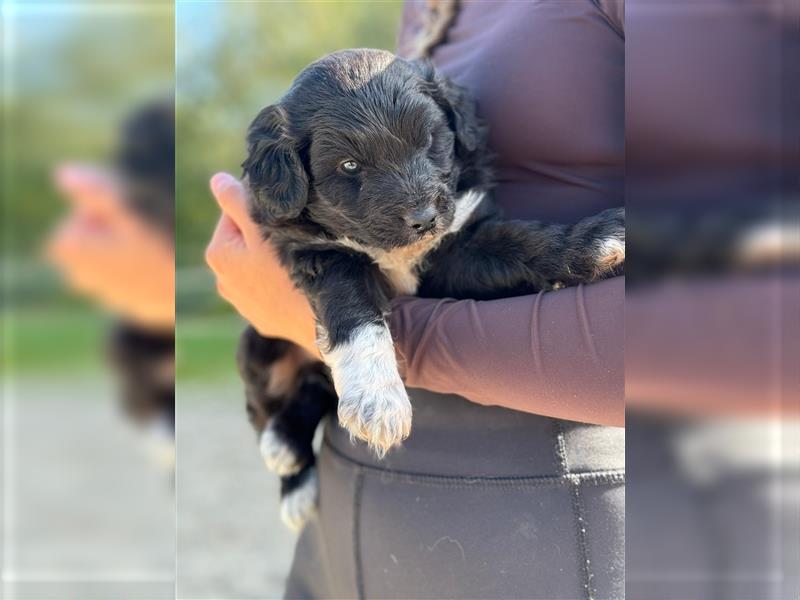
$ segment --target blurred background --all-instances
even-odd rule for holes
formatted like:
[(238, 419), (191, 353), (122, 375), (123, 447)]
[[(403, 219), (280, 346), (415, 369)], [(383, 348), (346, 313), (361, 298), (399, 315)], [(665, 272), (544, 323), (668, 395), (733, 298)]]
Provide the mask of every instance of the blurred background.
[(245, 154), (245, 131), (260, 109), (278, 99), (303, 67), (326, 53), (355, 46), (394, 49), (402, 2), (317, 2), (254, 3), (180, 2), (176, 8), (177, 199), (177, 343), (178, 529), (177, 590), (178, 598), (280, 598), (294, 549), (294, 536), (279, 520), (279, 480), (262, 465), (255, 436), (246, 418), (243, 389), (235, 366), (235, 348), (244, 323), (217, 295), (213, 278), (202, 257), (220, 213), (207, 185), (212, 174), (223, 169), (239, 177)]
[(67, 289), (57, 271), (43, 261), (43, 245), (69, 209), (53, 182), (54, 167), (69, 160), (108, 165), (119, 142), (121, 121), (142, 102), (172, 89), (174, 16), (171, 2), (118, 3), (114, 2), (2, 2), (2, 218), (2, 458), (2, 598), (168, 598), (174, 587), (174, 505), (169, 473), (155, 467), (138, 433), (121, 416), (118, 385), (104, 350), (114, 317)]
[[(245, 414), (242, 388), (235, 370), (234, 350), (243, 323), (217, 295), (202, 254), (218, 216), (207, 181), (219, 169), (239, 174), (245, 130), (259, 109), (279, 98), (302, 67), (325, 53), (354, 45), (393, 49), (401, 2), (215, 2), (113, 1), (9, 2), (2, 3), (2, 287), (0, 385), (2, 396), (2, 598), (173, 598), (279, 598), (292, 554), (295, 537), (279, 523), (277, 478), (264, 469)], [(628, 0), (626, 15), (628, 274), (626, 357), (627, 431), (627, 584), (630, 598), (796, 599), (800, 585), (800, 363), (799, 194), (800, 152), (798, 3), (775, 0), (753, 3), (720, 0), (674, 3)], [(69, 291), (41, 257), (43, 243), (68, 209), (52, 182), (53, 169), (64, 160), (108, 164), (118, 138), (120, 124), (131, 111), (174, 87), (176, 107), (178, 456), (176, 515), (171, 476), (153, 465), (131, 425), (119, 417), (118, 386), (104, 350), (115, 317)]]
[(788, 600), (800, 596), (800, 257), (800, 78), (800, 6), (797, 2), (705, 0), (669, 3), (632, 0), (626, 1), (626, 191), (627, 227), (625, 371), (626, 391), (626, 593), (636, 599), (692, 598)]

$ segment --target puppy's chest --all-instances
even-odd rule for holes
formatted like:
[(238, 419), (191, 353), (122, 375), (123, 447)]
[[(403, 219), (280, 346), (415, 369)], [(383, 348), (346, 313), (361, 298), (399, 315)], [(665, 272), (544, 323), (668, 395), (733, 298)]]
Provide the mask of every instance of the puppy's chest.
[(440, 235), (431, 238), (427, 238), (410, 245), (389, 250), (367, 247), (348, 238), (340, 239), (340, 244), (368, 255), (380, 269), (391, 286), (396, 295), (415, 295), (419, 287), (420, 281), (420, 275), (425, 267), (425, 260), (428, 255), (439, 247), (445, 237), (459, 232), (485, 198), (485, 193), (480, 191), (470, 191), (465, 193), (457, 199), (454, 217), (446, 231)]
[(373, 258), (378, 266), (386, 277), (392, 287), (398, 295), (412, 295), (416, 294), (419, 284), (420, 273), (426, 256), (437, 246), (440, 240), (407, 247), (388, 252), (384, 252)]
[(365, 247), (349, 240), (342, 240), (343, 244), (366, 254), (374, 261), (386, 278), (396, 295), (414, 295), (417, 291), (419, 285), (420, 273), (426, 256), (440, 244), (442, 238), (435, 238), (430, 240), (424, 240), (412, 245), (394, 249), (389, 251)]

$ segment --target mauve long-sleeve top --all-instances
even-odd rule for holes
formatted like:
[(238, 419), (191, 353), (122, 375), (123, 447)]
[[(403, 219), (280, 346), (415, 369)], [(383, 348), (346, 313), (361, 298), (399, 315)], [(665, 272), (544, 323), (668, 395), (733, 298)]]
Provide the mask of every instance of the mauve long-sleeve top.
[[(475, 95), (481, 114), (490, 124), (490, 146), (497, 155), (495, 199), (507, 217), (571, 223), (624, 202), (624, 67), (623, 4), (612, 0), (516, 1), (464, 1), (444, 43), (436, 47), (431, 58), (441, 71)], [(624, 277), (537, 295), (489, 301), (399, 298), (394, 303), (391, 325), (408, 386), (461, 395), (474, 402), (587, 423), (621, 425), (624, 421)], [(406, 1), (400, 35), (400, 50), (419, 23), (425, 0)]]

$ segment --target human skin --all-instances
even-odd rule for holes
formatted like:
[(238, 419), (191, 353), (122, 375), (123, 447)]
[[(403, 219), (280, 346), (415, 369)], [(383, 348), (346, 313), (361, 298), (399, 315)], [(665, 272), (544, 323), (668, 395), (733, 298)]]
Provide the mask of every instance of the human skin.
[(118, 180), (112, 175), (95, 167), (76, 165), (63, 165), (54, 174), (55, 185), (68, 203), (69, 211), (46, 241), (44, 247), (45, 258), (58, 269), (68, 286), (118, 316), (148, 329), (157, 330), (172, 330), (175, 322), (175, 259), (174, 244), (168, 235), (141, 218), (125, 205)]
[(316, 343), (315, 317), (305, 296), (293, 285), (288, 274), (279, 261), (272, 245), (264, 239), (258, 227), (249, 217), (247, 205), (247, 193), (242, 183), (228, 173), (217, 173), (211, 180), (211, 189), (222, 213), (205, 252), (206, 261), (216, 277), (218, 293), (236, 309), (262, 336), (282, 338), (295, 342), (316, 357), (321, 358)]

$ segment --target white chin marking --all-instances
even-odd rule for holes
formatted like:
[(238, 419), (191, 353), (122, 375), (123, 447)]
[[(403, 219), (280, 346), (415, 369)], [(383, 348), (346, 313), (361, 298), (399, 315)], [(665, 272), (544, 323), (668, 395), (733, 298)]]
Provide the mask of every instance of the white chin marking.
[(613, 269), (625, 261), (625, 241), (617, 238), (607, 238), (599, 243), (595, 259), (597, 272), (600, 275)]
[(292, 530), (298, 531), (316, 514), (319, 489), (318, 479), (316, 469), (312, 468), (307, 477), (300, 486), (282, 498), (280, 512), (282, 522)]
[(338, 409), (339, 422), (352, 436), (368, 443), (380, 458), (390, 449), (399, 444), (409, 435), (411, 427), (412, 407), (397, 368), (394, 345), (388, 328), (384, 325), (369, 324), (356, 330), (348, 342), (339, 345), (325, 354), (326, 363), (330, 366), (339, 400)]
[(262, 457), (268, 469), (281, 476), (288, 476), (297, 473), (303, 466), (294, 452), (290, 447), (273, 428), (269, 425), (261, 434), (259, 446)]

